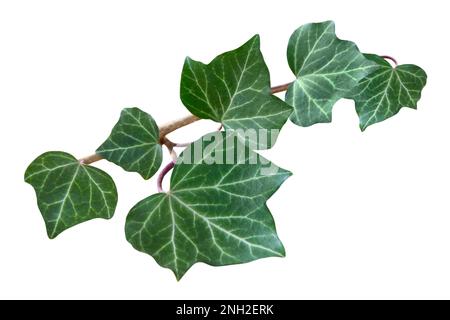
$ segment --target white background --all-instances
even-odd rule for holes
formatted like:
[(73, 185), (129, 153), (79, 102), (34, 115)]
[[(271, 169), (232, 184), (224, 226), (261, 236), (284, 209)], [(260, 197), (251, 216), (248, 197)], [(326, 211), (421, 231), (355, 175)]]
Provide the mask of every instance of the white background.
[[(448, 14), (445, 1), (236, 1), (33, 1), (7, 0), (0, 3), (0, 100), (1, 120), (0, 195), (0, 298), (256, 298), (450, 298), (450, 136)], [(155, 179), (144, 181), (135, 173), (128, 173), (104, 160), (97, 165), (111, 174), (119, 189), (119, 203), (113, 220), (93, 220), (66, 231), (54, 240), (48, 240), (32, 187), (23, 182), (24, 170), (33, 159), (47, 150), (64, 150), (78, 157), (92, 153), (109, 133), (123, 107), (140, 106), (161, 123), (188, 114), (179, 99), (179, 79), (185, 55), (207, 62), (220, 53), (237, 47), (256, 33), (261, 34), (262, 48), (274, 85), (291, 81), (293, 77), (286, 62), (285, 52), (289, 36), (300, 24), (335, 19), (338, 37), (355, 41), (362, 51), (392, 55), (402, 63), (415, 63), (427, 71), (429, 80), (418, 110), (404, 109), (394, 118), (360, 132), (353, 102), (341, 100), (334, 108), (333, 123), (303, 128), (287, 123), (276, 146), (264, 155), (294, 174), (268, 202), (277, 224), (277, 230), (287, 250), (287, 258), (269, 258), (246, 264), (218, 268), (196, 263), (179, 283), (169, 270), (159, 267), (151, 257), (136, 251), (125, 240), (123, 229), (127, 212), (135, 203), (156, 191)], [(173, 135), (173, 140), (190, 140), (217, 126), (203, 121)]]

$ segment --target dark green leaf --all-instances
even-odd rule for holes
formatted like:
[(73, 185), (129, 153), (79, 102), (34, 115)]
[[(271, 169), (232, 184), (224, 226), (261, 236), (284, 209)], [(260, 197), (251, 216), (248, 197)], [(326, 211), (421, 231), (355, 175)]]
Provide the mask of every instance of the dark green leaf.
[(26, 170), (25, 181), (33, 186), (37, 196), (38, 206), (44, 218), (49, 238), (54, 238), (63, 231), (77, 224), (96, 218), (103, 218), (108, 219), (112, 217), (117, 203), (117, 193), (115, 185), (111, 177), (101, 170), (87, 165), (83, 165), (71, 155), (63, 152), (47, 152), (35, 159)]
[[(207, 65), (187, 58), (184, 65), (181, 82), (181, 99), (185, 106), (195, 115), (204, 119), (210, 119), (222, 123), (226, 130), (242, 129), (267, 130), (280, 130), (292, 112), (292, 108), (281, 100), (271, 94), (269, 71), (260, 52), (260, 37), (256, 35), (239, 48), (220, 55)], [(275, 142), (275, 136), (268, 144), (258, 143), (257, 148), (270, 148)]]
[(162, 149), (159, 143), (159, 130), (157, 125), (151, 116), (138, 108), (125, 108), (122, 112), (119, 120), (113, 129), (107, 140), (98, 148), (96, 152), (106, 159), (120, 166), (127, 171), (138, 172), (144, 179), (148, 179), (152, 177), (161, 165), (162, 157)]
[(292, 35), (289, 41), (287, 53), (289, 66), (297, 78), (290, 86), (286, 95), (286, 102), (293, 106), (294, 111), (290, 119), (296, 124), (302, 126), (309, 126), (314, 124), (331, 122), (332, 116), (332, 109), (335, 103), (341, 98), (375, 67), (373, 62), (365, 58), (354, 43), (338, 39), (335, 34), (335, 27), (333, 22), (328, 22), (308, 24), (297, 29)]
[[(183, 152), (175, 166), (171, 179), (171, 192), (155, 194), (139, 202), (129, 213), (126, 223), (126, 237), (135, 249), (152, 255), (160, 265), (171, 269), (179, 280), (195, 262), (202, 262), (215, 266), (248, 262), (256, 259), (273, 256), (284, 256), (284, 249), (276, 233), (273, 219), (266, 205), (266, 201), (291, 173), (276, 166), (242, 145), (239, 139), (235, 139), (230, 133), (225, 140), (225, 133), (216, 133), (205, 136), (203, 140), (192, 144)], [(203, 147), (203, 155), (199, 160), (191, 164), (181, 161), (194, 158), (194, 149)], [(237, 157), (242, 161), (235, 164), (226, 161)], [(209, 164), (212, 158), (225, 164)], [(237, 155), (236, 150), (244, 150), (244, 153)], [(222, 141), (227, 141), (225, 146)]]
[(427, 79), (427, 75), (420, 67), (413, 65), (401, 65), (394, 68), (381, 57), (374, 55), (367, 55), (367, 57), (378, 64), (376, 70), (361, 80), (357, 87), (349, 93), (348, 97), (355, 100), (355, 105), (360, 121), (360, 127), (363, 131), (369, 126), (375, 123), (383, 121), (398, 113), (402, 107), (417, 108), (417, 103), (420, 99), (422, 90), (426, 84)]

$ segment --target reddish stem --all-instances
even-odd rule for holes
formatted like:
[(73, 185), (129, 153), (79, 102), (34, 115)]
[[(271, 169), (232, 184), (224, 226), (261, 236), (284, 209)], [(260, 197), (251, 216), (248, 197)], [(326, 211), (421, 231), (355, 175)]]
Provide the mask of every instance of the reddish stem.
[(276, 86), (271, 88), (272, 95), (273, 94), (281, 92), (286, 91), (291, 83), (292, 82), (281, 85)]
[(172, 170), (176, 162), (172, 161), (166, 165), (161, 171), (158, 176), (157, 181), (157, 188), (158, 192), (164, 192), (162, 187), (162, 183), (165, 176), (170, 170)]
[(396, 59), (392, 57), (387, 55), (380, 56), (383, 58), (383, 59), (392, 61), (395, 65), (396, 68), (398, 65), (398, 63)]

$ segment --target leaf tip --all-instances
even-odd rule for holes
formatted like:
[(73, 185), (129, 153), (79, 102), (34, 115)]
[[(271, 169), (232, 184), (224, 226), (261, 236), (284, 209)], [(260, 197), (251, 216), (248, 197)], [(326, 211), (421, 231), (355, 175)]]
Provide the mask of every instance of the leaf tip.
[(259, 34), (255, 34), (250, 40), (254, 41), (258, 43), (260, 42), (260, 36)]
[(181, 282), (180, 281), (184, 276), (186, 272), (182, 272), (173, 270), (172, 271), (175, 276), (177, 282)]
[(361, 132), (365, 132), (369, 125), (364, 124), (360, 123), (359, 127), (360, 127)]
[(57, 234), (55, 235), (49, 232), (47, 232), (47, 235), (50, 240), (56, 239), (55, 238), (59, 235)]
[(62, 233), (64, 230), (59, 231), (55, 229), (55, 227), (51, 225), (46, 221), (45, 222), (46, 232), (49, 239), (51, 240), (55, 239), (58, 235)]
[(185, 65), (192, 63), (190, 62), (194, 61), (191, 57), (187, 56), (186, 56), (184, 60), (184, 65), (187, 66)]
[(285, 169), (283, 169), (284, 177), (283, 182), (292, 176), (293, 176), (293, 173), (292, 172)]

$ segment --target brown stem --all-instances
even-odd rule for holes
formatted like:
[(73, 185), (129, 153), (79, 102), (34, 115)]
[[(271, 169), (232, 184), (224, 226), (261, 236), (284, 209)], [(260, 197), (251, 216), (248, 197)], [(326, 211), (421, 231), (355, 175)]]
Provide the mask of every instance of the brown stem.
[[(181, 143), (177, 142), (173, 142), (166, 137), (165, 136), (165, 140), (169, 140), (167, 141), (173, 146), (171, 147), (176, 147), (181, 148), (189, 146), (192, 142), (185, 142)], [(220, 124), (220, 125), (217, 130), (217, 131), (221, 131), (223, 127), (223, 124)], [(169, 151), (171, 151), (170, 148)]]
[(173, 161), (175, 162), (177, 158), (177, 155), (174, 149), (177, 145), (176, 143), (172, 142), (169, 138), (165, 137), (164, 137), (162, 141), (162, 145), (165, 145), (167, 148)]
[(286, 91), (291, 83), (292, 82), (281, 85), (276, 86), (271, 88), (272, 95), (273, 94), (281, 92)]
[[(168, 134), (178, 129), (188, 125), (201, 119), (194, 115), (189, 115), (179, 119), (171, 122), (164, 125), (160, 126), (159, 130), (160, 132), (159, 141), (161, 145), (166, 145), (171, 152), (173, 147), (177, 145), (170, 141), (166, 136)], [(103, 159), (101, 155), (93, 154), (86, 157), (79, 159), (79, 163), (87, 165)], [(271, 88), (272, 93), (278, 93), (284, 91), (286, 91), (291, 83), (281, 85), (277, 86)]]
[(163, 145), (165, 145), (169, 151), (172, 151), (174, 147), (176, 144), (170, 140), (170, 139), (166, 137), (162, 137), (160, 140), (160, 144)]
[(97, 154), (93, 154), (79, 160), (80, 163), (83, 164), (88, 165), (92, 163), (103, 159), (101, 155)]
[(190, 115), (175, 121), (166, 124), (160, 127), (160, 141), (163, 141), (167, 134), (168, 134), (180, 128), (188, 125), (201, 119), (196, 116), (192, 115)]

